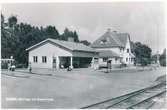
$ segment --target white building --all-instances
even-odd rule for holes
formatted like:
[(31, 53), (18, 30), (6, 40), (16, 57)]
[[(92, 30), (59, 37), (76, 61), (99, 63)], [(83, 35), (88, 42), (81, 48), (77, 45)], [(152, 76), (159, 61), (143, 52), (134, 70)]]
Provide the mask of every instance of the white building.
[(135, 58), (131, 51), (130, 39), (130, 35), (127, 33), (119, 33), (115, 31), (111, 32), (109, 28), (108, 31), (95, 41), (93, 43), (90, 47), (84, 45), (80, 43), (75, 43), (71, 38), (67, 41), (57, 40), (49, 38), (41, 42), (26, 49), (29, 53), (29, 63), (31, 63), (32, 68), (57, 68), (57, 69), (61, 68), (65, 68), (70, 66), (76, 68), (88, 67), (93, 66), (91, 67), (97, 68), (100, 66), (107, 66), (107, 61), (111, 61), (112, 66), (120, 66), (121, 64), (132, 65), (134, 64), (134, 58)]
[(41, 42), (26, 49), (29, 53), (28, 59), (29, 63), (31, 63), (32, 68), (57, 68), (57, 69), (65, 67), (63, 68), (65, 68), (69, 66), (76, 68), (84, 67), (88, 67), (91, 66), (91, 62), (93, 58), (98, 56), (98, 52), (97, 52), (93, 49), (80, 43), (76, 43), (71, 41), (73, 40), (67, 41), (57, 40), (49, 38)]
[(108, 61), (110, 60), (113, 66), (120, 66), (120, 64), (125, 64), (130, 65), (134, 64), (134, 58), (135, 58), (131, 51), (130, 39), (130, 35), (127, 33), (119, 33), (115, 31), (111, 32), (111, 31), (109, 28), (106, 33), (103, 34), (100, 38), (93, 42), (94, 43), (90, 46), (99, 52), (99, 66), (106, 66)]

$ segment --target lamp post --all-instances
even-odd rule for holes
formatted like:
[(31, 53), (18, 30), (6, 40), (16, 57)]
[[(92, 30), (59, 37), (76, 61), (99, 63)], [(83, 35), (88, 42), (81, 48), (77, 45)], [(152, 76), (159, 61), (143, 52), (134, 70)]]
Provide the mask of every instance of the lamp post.
[(158, 25), (159, 27), (158, 22), (156, 22), (157, 32), (157, 37), (156, 35), (157, 41), (157, 65), (158, 67), (160, 63), (159, 62), (159, 40), (158, 35), (159, 37), (159, 31), (158, 27), (159, 29)]

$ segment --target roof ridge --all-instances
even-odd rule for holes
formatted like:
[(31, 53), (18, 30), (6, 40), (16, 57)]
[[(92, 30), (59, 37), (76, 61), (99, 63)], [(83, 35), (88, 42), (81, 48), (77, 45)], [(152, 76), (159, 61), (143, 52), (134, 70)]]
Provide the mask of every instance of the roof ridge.
[(104, 36), (108, 33), (106, 31), (105, 33), (100, 36), (102, 37), (100, 37), (94, 41), (91, 45), (95, 45), (93, 44), (99, 41), (104, 38), (106, 37)]
[(120, 55), (115, 52), (111, 50), (100, 50), (102, 51), (97, 51), (99, 52), (99, 56), (102, 57), (120, 57)]
[(60, 40), (49, 38), (48, 38), (44, 40), (26, 49), (27, 52), (29, 50), (35, 48), (40, 45), (44, 43), (50, 41), (48, 42), (52, 42), (58, 45), (68, 49), (72, 51), (84, 51), (91, 52), (95, 52), (95, 50), (92, 50), (94, 49), (89, 46), (87, 46), (81, 43), (78, 43), (66, 41)]
[(59, 41), (69, 43), (80, 44), (86, 46), (82, 43), (78, 42), (72, 42), (64, 40), (57, 39), (49, 38), (48, 39)]

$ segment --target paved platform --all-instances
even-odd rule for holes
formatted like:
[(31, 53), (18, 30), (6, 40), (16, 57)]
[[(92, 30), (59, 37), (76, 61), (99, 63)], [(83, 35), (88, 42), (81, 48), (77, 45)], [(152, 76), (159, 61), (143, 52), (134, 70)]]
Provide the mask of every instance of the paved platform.
[[(36, 74), (29, 74), (27, 70), (17, 70), (13, 72), (2, 71), (2, 106), (5, 108), (80, 108), (87, 105), (108, 99), (108, 98), (112, 98), (134, 91), (148, 86), (152, 84), (156, 79), (158, 77), (166, 73), (166, 68), (161, 67), (156, 70), (152, 70), (147, 69), (144, 71), (136, 69), (130, 69), (119, 71), (113, 71), (110, 73), (105, 73), (105, 70), (94, 70), (89, 68), (85, 69), (76, 69), (72, 71), (68, 72), (65, 70), (57, 71), (42, 69), (38, 69), (31, 71)], [(13, 98), (11, 97), (18, 98), (27, 98), (27, 100), (17, 101), (10, 101), (5, 99), (9, 98)], [(34, 99), (32, 98), (51, 99), (47, 101), (40, 101), (42, 100), (34, 101), (28, 101), (28, 99)]]

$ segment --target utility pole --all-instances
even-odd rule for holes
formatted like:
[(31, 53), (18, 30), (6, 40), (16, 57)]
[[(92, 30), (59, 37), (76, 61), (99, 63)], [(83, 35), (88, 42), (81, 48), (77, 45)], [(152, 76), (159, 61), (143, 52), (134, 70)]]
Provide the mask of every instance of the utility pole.
[(159, 66), (160, 65), (159, 60), (159, 28), (158, 30), (159, 26), (158, 28), (158, 22), (156, 22), (157, 32), (157, 66)]

